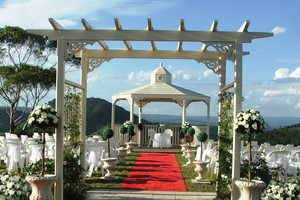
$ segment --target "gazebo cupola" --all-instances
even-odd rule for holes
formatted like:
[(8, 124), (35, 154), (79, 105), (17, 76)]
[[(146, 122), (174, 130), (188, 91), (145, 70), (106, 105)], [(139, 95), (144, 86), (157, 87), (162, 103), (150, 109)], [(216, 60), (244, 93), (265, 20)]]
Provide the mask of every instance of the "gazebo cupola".
[(150, 84), (162, 83), (166, 83), (170, 85), (172, 85), (172, 76), (170, 72), (165, 69), (162, 65), (162, 63), (160, 63), (160, 65), (156, 70), (152, 72), (151, 77)]

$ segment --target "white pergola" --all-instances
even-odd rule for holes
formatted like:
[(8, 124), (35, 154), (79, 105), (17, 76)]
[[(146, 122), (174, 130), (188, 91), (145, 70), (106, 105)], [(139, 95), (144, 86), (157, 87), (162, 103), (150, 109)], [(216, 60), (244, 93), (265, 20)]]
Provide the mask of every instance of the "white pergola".
[[(234, 88), (234, 118), (242, 109), (242, 61), (243, 55), (248, 55), (248, 52), (243, 52), (243, 43), (250, 43), (254, 39), (269, 37), (273, 36), (273, 33), (259, 32), (248, 32), (249, 21), (245, 21), (238, 31), (217, 31), (218, 21), (214, 21), (209, 31), (187, 31), (184, 25), (184, 20), (180, 21), (178, 30), (155, 30), (152, 25), (151, 19), (148, 19), (146, 30), (129, 30), (123, 29), (118, 19), (114, 20), (116, 29), (112, 30), (94, 29), (86, 20), (82, 19), (83, 30), (65, 29), (57, 22), (52, 17), (49, 21), (53, 28), (49, 30), (40, 30), (34, 29), (28, 30), (29, 33), (46, 36), (51, 40), (57, 40), (57, 64), (56, 107), (60, 118), (57, 130), (55, 162), (55, 173), (58, 179), (55, 185), (55, 199), (59, 200), (63, 199), (63, 151), (64, 101), (64, 88), (66, 83), (81, 89), (82, 97), (82, 114), (81, 147), (83, 152), (85, 150), (86, 112), (87, 75), (104, 62), (116, 58), (133, 58), (156, 59), (190, 59), (203, 64), (219, 76), (219, 92), (221, 93), (231, 88)], [(238, 134), (234, 131), (233, 146), (232, 181), (232, 199), (237, 199), (239, 194), (238, 189), (233, 182), (240, 178), (240, 142), (238, 138)], [(80, 84), (65, 80), (65, 61), (75, 55), (81, 58), (81, 82)], [(226, 60), (234, 62), (234, 83), (226, 83)], [(178, 42), (178, 49), (170, 50), (161, 50), (156, 47), (155, 41), (164, 42)], [(148, 41), (151, 45), (151, 49), (139, 50), (135, 50), (129, 41)], [(124, 43), (126, 49), (114, 50), (110, 49), (105, 41), (120, 41)], [(183, 48), (183, 42), (190, 42), (199, 43), (199, 50), (185, 51)], [(85, 46), (94, 44), (99, 43), (101, 49), (86, 49)], [(84, 155), (81, 160), (81, 164), (85, 166)]]
[[(115, 120), (115, 105), (118, 101), (123, 100), (127, 100), (130, 105), (130, 121), (134, 122), (134, 103), (139, 107), (139, 123), (142, 123), (142, 107), (149, 103), (154, 102), (172, 102), (177, 104), (182, 107), (182, 123), (186, 122), (186, 110), (190, 103), (195, 102), (204, 102), (207, 107), (207, 134), (209, 135), (210, 104), (210, 97), (204, 95), (172, 84), (172, 77), (171, 73), (164, 68), (160, 62), (160, 66), (152, 72), (151, 77), (150, 84), (114, 95), (112, 97), (112, 113), (111, 126), (114, 130)], [(141, 133), (139, 133), (139, 146), (141, 143)]]

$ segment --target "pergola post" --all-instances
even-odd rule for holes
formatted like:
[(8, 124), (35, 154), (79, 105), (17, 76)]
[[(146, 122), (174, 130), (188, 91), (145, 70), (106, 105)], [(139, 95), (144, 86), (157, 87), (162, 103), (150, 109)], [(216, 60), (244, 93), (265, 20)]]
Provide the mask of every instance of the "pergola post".
[(65, 77), (65, 40), (58, 40), (57, 43), (57, 60), (56, 83), (56, 109), (59, 116), (59, 120), (57, 130), (55, 143), (56, 147), (55, 152), (55, 174), (57, 178), (57, 180), (55, 184), (55, 188), (54, 197), (57, 200), (63, 199), (63, 150), (64, 116), (64, 95), (65, 87), (64, 89)]
[[(236, 55), (235, 53), (234, 68), (234, 119), (235, 121), (237, 115), (242, 109), (242, 43), (236, 42), (235, 45)], [(232, 169), (232, 186), (231, 199), (233, 200), (238, 199), (239, 195), (239, 190), (235, 184), (235, 180), (238, 180), (240, 177), (240, 155), (241, 145), (238, 132), (236, 132), (234, 128), (233, 131), (233, 157), (232, 162), (233, 160)]]
[(207, 126), (206, 130), (208, 137), (209, 140), (210, 136), (209, 138), (210, 134), (210, 102), (205, 102), (207, 106), (207, 125), (205, 126)]
[(182, 123), (183, 125), (186, 121), (186, 99), (183, 99), (182, 108)]
[[(82, 53), (83, 55), (81, 61), (81, 86), (83, 87), (81, 90), (81, 118), (82, 116), (81, 125), (81, 133), (80, 137), (81, 141), (80, 150), (81, 153), (80, 158), (80, 162), (81, 166), (85, 169), (86, 166), (84, 165), (86, 164), (85, 159), (85, 151), (86, 131), (86, 117), (87, 97), (87, 73), (88, 63), (87, 54), (86, 50), (83, 50)], [(82, 177), (85, 177), (85, 170), (83, 173), (84, 176)]]
[[(142, 122), (142, 106), (143, 105), (139, 104), (139, 122), (137, 122), (141, 124)], [(142, 137), (141, 136), (142, 132), (139, 128), (139, 141), (138, 146), (141, 146), (141, 139)]]
[[(220, 96), (224, 91), (222, 89), (226, 84), (226, 60), (222, 58), (220, 61), (220, 66), (219, 71), (220, 69), (219, 78), (219, 98)], [(219, 115), (220, 113), (221, 113), (222, 105), (220, 101), (219, 102)], [(220, 115), (219, 116), (218, 119), (219, 124), (221, 120)], [(218, 132), (220, 132), (220, 126), (218, 126)]]

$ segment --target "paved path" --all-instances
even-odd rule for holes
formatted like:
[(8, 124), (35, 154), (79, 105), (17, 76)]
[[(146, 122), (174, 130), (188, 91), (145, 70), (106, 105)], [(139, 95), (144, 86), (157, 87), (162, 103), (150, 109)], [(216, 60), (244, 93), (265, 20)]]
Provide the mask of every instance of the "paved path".
[(115, 200), (211, 200), (215, 198), (216, 197), (216, 193), (212, 192), (167, 192), (157, 191), (135, 190), (131, 190), (111, 189), (95, 189), (97, 190), (88, 191), (86, 196), (86, 200), (110, 199)]

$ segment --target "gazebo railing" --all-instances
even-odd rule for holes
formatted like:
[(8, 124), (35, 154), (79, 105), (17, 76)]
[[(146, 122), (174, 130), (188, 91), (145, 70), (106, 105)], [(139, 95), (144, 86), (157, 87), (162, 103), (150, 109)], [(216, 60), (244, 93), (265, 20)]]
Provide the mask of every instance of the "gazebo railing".
[[(172, 146), (178, 146), (181, 144), (179, 136), (180, 132), (180, 126), (182, 125), (178, 125), (174, 124), (175, 125), (168, 125), (164, 127), (161, 127), (157, 125), (143, 125), (143, 129), (141, 132), (141, 146), (148, 146), (149, 142), (148, 131), (149, 129), (153, 129), (158, 133), (163, 133), (165, 129), (170, 129), (173, 131), (173, 135), (171, 139), (171, 142)], [(126, 142), (128, 142), (128, 133), (124, 134), (120, 134), (120, 127), (123, 125), (121, 124), (115, 124), (114, 127), (114, 138), (115, 138), (119, 139), (120, 145), (125, 145)], [(139, 144), (139, 131), (137, 125), (134, 125), (134, 131), (136, 134), (133, 138), (133, 142), (135, 142), (137, 144)], [(206, 126), (196, 126), (201, 130), (205, 131), (206, 130)]]

